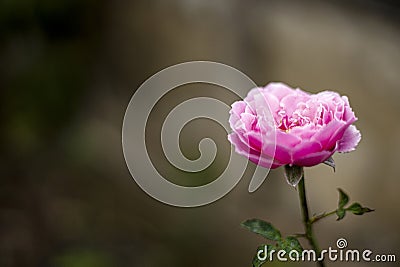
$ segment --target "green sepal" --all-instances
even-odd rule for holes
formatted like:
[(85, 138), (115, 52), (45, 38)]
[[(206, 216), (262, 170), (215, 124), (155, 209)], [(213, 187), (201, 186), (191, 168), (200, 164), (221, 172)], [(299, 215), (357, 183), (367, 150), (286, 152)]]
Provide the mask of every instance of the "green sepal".
[(294, 187), (296, 187), (299, 182), (304, 175), (304, 172), (303, 167), (294, 165), (293, 166), (287, 165), (285, 165), (284, 168), (285, 177), (288, 184)]
[(329, 157), (328, 159), (323, 162), (325, 164), (333, 168), (334, 173), (335, 171), (336, 166), (334, 161), (332, 157)]

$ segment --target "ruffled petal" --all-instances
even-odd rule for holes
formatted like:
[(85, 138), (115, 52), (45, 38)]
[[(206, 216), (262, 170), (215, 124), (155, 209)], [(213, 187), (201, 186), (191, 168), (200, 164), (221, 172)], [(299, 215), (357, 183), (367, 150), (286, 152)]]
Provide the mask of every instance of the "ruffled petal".
[(330, 142), (331, 139), (337, 138), (336, 140), (340, 139), (341, 137), (336, 137), (342, 133), (342, 135), (347, 126), (345, 122), (336, 120), (333, 120), (328, 124), (321, 127), (315, 134), (311, 139), (316, 141), (320, 143), (323, 148), (328, 150), (332, 149), (335, 143), (336, 142)]
[(350, 125), (346, 130), (343, 135), (342, 140), (341, 138), (338, 142), (337, 152), (349, 152), (355, 150), (356, 145), (357, 146), (361, 139), (361, 135), (360, 131), (353, 125)]

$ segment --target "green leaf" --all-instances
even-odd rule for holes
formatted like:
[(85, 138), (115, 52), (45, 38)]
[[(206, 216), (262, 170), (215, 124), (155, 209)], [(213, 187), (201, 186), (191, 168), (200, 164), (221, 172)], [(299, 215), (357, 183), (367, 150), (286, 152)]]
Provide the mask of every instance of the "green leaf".
[(256, 219), (249, 219), (242, 223), (241, 225), (245, 228), (270, 240), (277, 241), (281, 240), (281, 235), (279, 231), (271, 224), (262, 220)]
[(365, 213), (375, 211), (371, 209), (366, 207), (362, 207), (359, 203), (356, 202), (349, 206), (346, 210), (351, 212), (356, 215), (363, 215)]
[[(252, 262), (253, 267), (259, 267), (269, 260), (269, 257), (271, 250), (277, 250), (275, 246), (263, 244), (257, 248), (257, 250)], [(265, 245), (267, 248), (267, 255), (265, 255)], [(264, 252), (259, 252), (259, 251), (263, 251)], [(261, 259), (259, 257), (260, 255)]]
[(304, 174), (304, 172), (303, 167), (294, 165), (293, 166), (287, 165), (284, 166), (285, 172), (285, 177), (289, 185), (296, 187), (299, 182), (303, 176)]
[(340, 188), (338, 189), (339, 193), (339, 203), (338, 205), (339, 209), (343, 209), (345, 205), (349, 202), (349, 198), (347, 194), (341, 189)]
[(337, 220), (338, 221), (344, 218), (346, 213), (346, 210), (342, 208), (338, 208), (340, 209), (336, 210), (336, 213), (338, 217)]
[(288, 236), (288, 237), (279, 242), (280, 249), (282, 249), (286, 251), (288, 253), (290, 253), (290, 251), (295, 250), (301, 253), (303, 250), (303, 249), (300, 243), (297, 238), (292, 236)]

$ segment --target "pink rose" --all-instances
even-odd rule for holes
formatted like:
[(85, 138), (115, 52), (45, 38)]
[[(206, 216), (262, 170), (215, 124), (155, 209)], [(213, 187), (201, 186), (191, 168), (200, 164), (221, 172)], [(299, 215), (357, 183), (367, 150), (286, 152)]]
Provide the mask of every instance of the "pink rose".
[[(293, 89), (282, 83), (270, 83), (265, 88), (253, 88), (244, 100), (233, 103), (229, 121), (233, 132), (227, 136), (229, 140), (235, 147), (236, 152), (247, 157), (253, 162), (265, 167), (276, 168), (283, 165), (298, 166), (314, 166), (327, 160), (336, 152), (348, 152), (354, 150), (361, 138), (360, 133), (353, 124), (357, 119), (349, 104), (348, 98), (335, 92), (326, 91), (315, 94), (310, 94), (298, 89)], [(274, 154), (274, 139), (270, 134), (274, 130), (270, 127), (276, 127), (276, 149)], [(268, 119), (268, 104), (273, 118)]]

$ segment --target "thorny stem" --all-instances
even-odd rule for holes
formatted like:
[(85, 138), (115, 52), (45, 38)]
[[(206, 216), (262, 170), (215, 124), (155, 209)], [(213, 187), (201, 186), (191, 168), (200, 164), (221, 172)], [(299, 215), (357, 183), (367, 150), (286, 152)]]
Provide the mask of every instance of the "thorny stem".
[[(305, 237), (309, 242), (312, 248), (316, 253), (318, 258), (319, 259), (320, 251), (317, 243), (314, 236), (313, 231), (312, 224), (316, 220), (312, 221), (310, 220), (308, 207), (306, 195), (304, 177), (304, 173), (303, 176), (298, 184), (298, 190), (301, 207), (303, 223), (305, 228)], [(325, 266), (323, 260), (319, 260), (318, 264), (320, 267), (324, 267)]]

